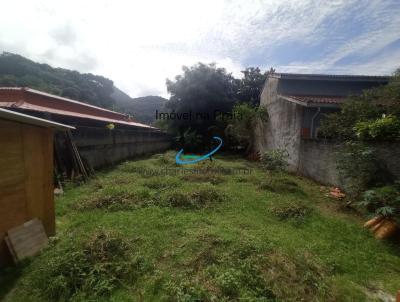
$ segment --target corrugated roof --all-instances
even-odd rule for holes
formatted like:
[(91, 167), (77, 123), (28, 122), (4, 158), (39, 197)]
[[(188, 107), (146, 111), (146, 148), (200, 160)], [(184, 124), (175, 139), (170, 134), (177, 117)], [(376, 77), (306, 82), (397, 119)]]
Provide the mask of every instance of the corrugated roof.
[(71, 129), (75, 129), (75, 127), (55, 122), (49, 120), (43, 119), (13, 111), (0, 108), (0, 118), (7, 119), (5, 120), (10, 120), (33, 125), (37, 126), (53, 128), (62, 130)]
[(340, 105), (345, 102), (346, 98), (347, 97), (341, 96), (318, 96), (312, 95), (306, 96), (308, 95), (279, 95), (279, 97), (283, 98), (291, 102), (297, 103), (303, 106), (309, 106), (313, 107), (318, 106), (331, 106), (336, 107)]
[(384, 83), (390, 80), (391, 76), (369, 75), (347, 75), (325, 74), (311, 74), (289, 73), (272, 73), (268, 75), (270, 77), (282, 79), (305, 80), (323, 80), (346, 81), (361, 81), (366, 82), (371, 81), (376, 82), (380, 82)]
[[(67, 116), (88, 119), (137, 127), (157, 129), (151, 126), (137, 122), (132, 119), (128, 115), (91, 105), (66, 98), (46, 93), (36, 90), (28, 88), (4, 87), (0, 87), (0, 107), (16, 108)], [(13, 94), (18, 92), (22, 93), (22, 98)], [(29, 95), (37, 96), (35, 97), (29, 97)]]

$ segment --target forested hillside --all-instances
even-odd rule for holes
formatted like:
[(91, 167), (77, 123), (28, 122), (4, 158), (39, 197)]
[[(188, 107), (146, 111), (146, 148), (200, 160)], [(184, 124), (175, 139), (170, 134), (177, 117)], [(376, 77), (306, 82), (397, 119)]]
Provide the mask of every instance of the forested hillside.
[(126, 94), (119, 89), (115, 87), (114, 91), (112, 96), (115, 101), (115, 109), (118, 111), (130, 114), (137, 120), (144, 123), (151, 124), (155, 123), (156, 110), (160, 111), (163, 110), (164, 106), (167, 101), (168, 100), (159, 96), (147, 96), (135, 98), (131, 98)]
[(85, 102), (90, 104), (131, 114), (140, 122), (149, 123), (154, 123), (155, 111), (162, 108), (165, 99), (157, 96), (149, 96), (133, 99), (113, 85), (113, 81), (105, 77), (88, 73), (83, 74), (76, 71), (60, 68), (54, 68), (47, 64), (39, 64), (20, 55), (4, 52), (0, 56), (0, 87), (27, 87)]

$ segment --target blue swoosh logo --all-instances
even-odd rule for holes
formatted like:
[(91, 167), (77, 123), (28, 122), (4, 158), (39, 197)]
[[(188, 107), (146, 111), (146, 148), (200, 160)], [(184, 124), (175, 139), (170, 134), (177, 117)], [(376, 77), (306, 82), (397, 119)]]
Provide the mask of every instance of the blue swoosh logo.
[(184, 151), (184, 149), (181, 149), (176, 155), (175, 159), (177, 164), (182, 164), (180, 165), (187, 164), (191, 164), (196, 163), (208, 158), (217, 152), (221, 147), (223, 143), (222, 139), (219, 137), (215, 136), (212, 138), (218, 141), (219, 141), (219, 145), (210, 152), (193, 160), (187, 161), (182, 161), (180, 158), (182, 154)]

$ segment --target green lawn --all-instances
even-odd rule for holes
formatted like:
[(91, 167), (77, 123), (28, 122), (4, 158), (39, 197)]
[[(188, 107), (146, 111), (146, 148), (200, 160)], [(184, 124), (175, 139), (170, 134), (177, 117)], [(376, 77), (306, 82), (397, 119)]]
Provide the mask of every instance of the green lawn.
[[(262, 171), (257, 164), (231, 156), (216, 156), (214, 162), (206, 161), (185, 168), (233, 168), (237, 172), (229, 175), (173, 175), (171, 171), (182, 168), (174, 165), (174, 153), (168, 153), (141, 160), (125, 162), (114, 168), (97, 174), (96, 178), (81, 186), (67, 188), (65, 194), (56, 200), (57, 224), (57, 235), (42, 254), (16, 267), (1, 271), (0, 299), (7, 301), (249, 301), (379, 301), (378, 296), (394, 295), (400, 287), (400, 250), (389, 242), (379, 242), (367, 231), (362, 228), (363, 218), (341, 206), (340, 202), (327, 198), (319, 185), (300, 177), (287, 174), (273, 174)], [(150, 175), (148, 169), (165, 171), (166, 166), (171, 168), (168, 176)], [(238, 169), (252, 169), (249, 175)]]

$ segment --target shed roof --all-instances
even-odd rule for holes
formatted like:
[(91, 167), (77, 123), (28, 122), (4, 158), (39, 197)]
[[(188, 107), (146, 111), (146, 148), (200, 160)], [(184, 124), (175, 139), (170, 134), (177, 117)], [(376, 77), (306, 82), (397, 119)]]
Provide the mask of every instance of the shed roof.
[(36, 117), (9, 110), (4, 109), (0, 107), (0, 118), (4, 119), (23, 123), (38, 126), (52, 128), (61, 130), (74, 129), (76, 128), (68, 125), (67, 125)]
[(95, 120), (137, 127), (155, 129), (154, 127), (134, 121), (132, 118), (125, 114), (106, 109), (81, 102), (43, 92), (29, 88), (13, 87), (0, 87), (0, 107), (12, 108), (29, 110), (79, 118)]

